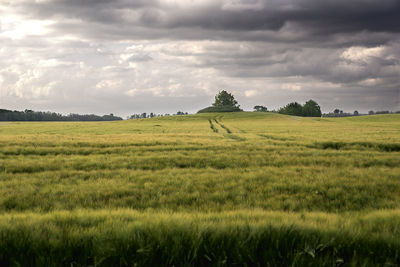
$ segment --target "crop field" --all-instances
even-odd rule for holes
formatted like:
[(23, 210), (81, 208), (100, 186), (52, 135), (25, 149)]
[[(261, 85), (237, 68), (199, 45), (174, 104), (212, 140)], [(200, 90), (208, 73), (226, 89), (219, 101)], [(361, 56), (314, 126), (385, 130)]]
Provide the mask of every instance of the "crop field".
[(263, 112), (237, 112), (165, 117), (111, 122), (2, 122), (0, 126), (0, 266), (27, 266), (208, 266), (400, 266), (400, 114), (377, 115), (342, 118), (303, 118)]

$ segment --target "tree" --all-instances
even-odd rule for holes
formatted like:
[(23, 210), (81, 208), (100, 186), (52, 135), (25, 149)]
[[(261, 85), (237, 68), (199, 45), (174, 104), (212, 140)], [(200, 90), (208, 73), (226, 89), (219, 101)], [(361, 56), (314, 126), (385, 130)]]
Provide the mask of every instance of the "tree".
[(340, 110), (339, 109), (335, 109), (334, 112), (334, 114), (339, 114), (340, 112)]
[(218, 107), (224, 106), (239, 107), (238, 102), (235, 100), (233, 95), (224, 90), (221, 90), (215, 97), (215, 101), (213, 104), (213, 106)]
[(320, 106), (314, 101), (312, 100), (308, 100), (303, 107), (303, 116), (310, 117), (321, 117), (322, 113), (321, 112)]
[(244, 111), (238, 107), (240, 107), (240, 106), (236, 100), (235, 100), (233, 95), (224, 90), (221, 90), (215, 97), (215, 102), (209, 107), (207, 107), (198, 111), (198, 113), (202, 113), (223, 112), (237, 112)]
[(253, 109), (256, 111), (263, 112), (269, 111), (267, 109), (267, 107), (259, 105), (256, 106), (255, 105)]
[(296, 102), (294, 102), (287, 104), (287, 105), (279, 110), (279, 113), (288, 115), (299, 116), (303, 116), (303, 109), (302, 105)]
[(354, 116), (358, 116), (359, 114), (359, 113), (356, 109), (353, 114)]
[[(297, 116), (310, 117), (321, 117), (322, 115), (320, 106), (313, 100), (308, 100), (304, 105), (304, 106), (296, 102), (293, 102), (288, 104), (284, 107), (279, 109), (278, 112), (282, 114)], [(338, 109), (334, 111), (338, 113), (340, 113)]]

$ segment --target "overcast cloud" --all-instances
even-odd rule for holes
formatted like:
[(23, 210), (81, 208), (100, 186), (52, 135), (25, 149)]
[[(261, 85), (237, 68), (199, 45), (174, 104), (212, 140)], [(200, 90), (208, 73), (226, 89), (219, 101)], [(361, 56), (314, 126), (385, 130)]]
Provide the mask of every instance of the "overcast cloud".
[(389, 110), (400, 110), (400, 0), (217, 0), (115, 0), (0, 0), (0, 108), (23, 110), (30, 109), (45, 111), (106, 114), (111, 113), (123, 116), (141, 112), (172, 113), (179, 110), (193, 112), (211, 104), (214, 95), (223, 88), (233, 93), (243, 108), (251, 110), (254, 105), (264, 105), (273, 110), (292, 101), (304, 102), (310, 98), (316, 100), (325, 112), (338, 108), (348, 111)]

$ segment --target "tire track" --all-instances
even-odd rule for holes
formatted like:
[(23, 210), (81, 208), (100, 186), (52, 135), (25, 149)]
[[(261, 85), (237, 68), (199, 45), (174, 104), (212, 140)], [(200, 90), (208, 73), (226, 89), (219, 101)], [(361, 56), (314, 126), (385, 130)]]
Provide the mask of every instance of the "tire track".
[(224, 125), (216, 119), (214, 119), (215, 123), (217, 124), (222, 128), (229, 134), (233, 133), (232, 132), (229, 128)]
[(232, 135), (232, 131), (226, 126), (216, 119), (214, 119), (214, 122), (218, 125), (227, 132), (223, 135), (226, 137), (237, 141), (244, 141), (247, 139), (233, 134)]
[(212, 122), (211, 119), (207, 120), (209, 121), (210, 127), (213, 132), (218, 133), (218, 130)]

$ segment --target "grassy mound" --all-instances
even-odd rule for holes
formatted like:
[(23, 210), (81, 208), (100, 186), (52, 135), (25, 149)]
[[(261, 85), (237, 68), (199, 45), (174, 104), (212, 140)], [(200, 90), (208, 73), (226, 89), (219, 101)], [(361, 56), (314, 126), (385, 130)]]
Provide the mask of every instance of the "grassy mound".
[(234, 106), (211, 106), (206, 108), (205, 108), (198, 111), (197, 113), (210, 113), (227, 112), (237, 112), (244, 111), (238, 107)]

